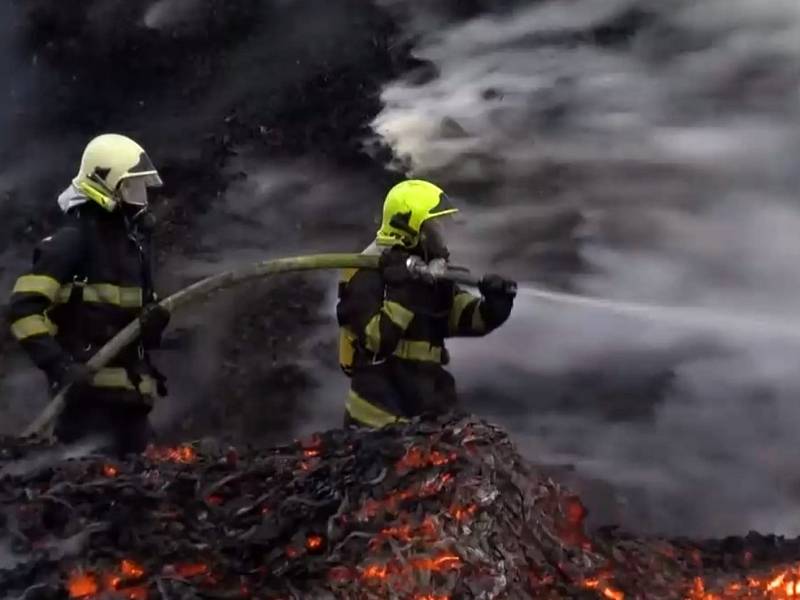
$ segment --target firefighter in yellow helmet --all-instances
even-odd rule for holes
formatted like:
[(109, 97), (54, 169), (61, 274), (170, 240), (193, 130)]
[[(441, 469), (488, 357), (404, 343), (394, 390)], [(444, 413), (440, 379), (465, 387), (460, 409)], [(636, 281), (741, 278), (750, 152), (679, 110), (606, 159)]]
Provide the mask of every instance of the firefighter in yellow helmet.
[(409, 257), (426, 262), (449, 259), (449, 254), (441, 225), (446, 217), (456, 212), (445, 193), (434, 184), (420, 180), (407, 180), (390, 189), (384, 204), (382, 224), (375, 241), (364, 253), (380, 255), (380, 270), (345, 270), (340, 281), (337, 315), (340, 327), (340, 361), (342, 368), (352, 379), (346, 406), (345, 424), (377, 428), (418, 416), (435, 416), (456, 408), (457, 400), (454, 378), (444, 368), (449, 361), (444, 339), (457, 336), (483, 336), (502, 325), (510, 315), (515, 295), (516, 284), (497, 275), (487, 275), (480, 283), (481, 296), (476, 296), (443, 279), (421, 278), (409, 265)]
[[(151, 364), (148, 351), (157, 346), (170, 315), (156, 303), (150, 260), (150, 230), (153, 224), (148, 209), (148, 189), (163, 184), (143, 147), (123, 135), (107, 134), (93, 139), (86, 147), (77, 176), (57, 200), (64, 215), (62, 225), (54, 233), (40, 242), (35, 251), (32, 268), (17, 279), (11, 297), (9, 314), (12, 333), (40, 369), (46, 374), (52, 394), (71, 383), (65, 407), (56, 424), (55, 434), (65, 444), (93, 436), (109, 441), (104, 447), (119, 454), (144, 450), (150, 434), (148, 419), (155, 395), (165, 395), (164, 378)], [(139, 317), (142, 327), (141, 340), (127, 348), (108, 367), (93, 373), (83, 364), (128, 323)]]

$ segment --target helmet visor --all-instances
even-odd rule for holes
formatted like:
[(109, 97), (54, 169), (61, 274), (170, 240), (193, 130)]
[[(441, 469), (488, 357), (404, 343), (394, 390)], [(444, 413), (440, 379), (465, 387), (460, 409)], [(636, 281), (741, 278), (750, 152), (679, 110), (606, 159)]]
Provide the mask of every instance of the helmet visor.
[(428, 214), (429, 217), (437, 217), (458, 212), (458, 209), (451, 198), (446, 193), (442, 192), (439, 196), (438, 204), (431, 208)]
[(148, 187), (147, 176), (140, 176), (126, 179), (121, 182), (119, 188), (119, 194), (121, 201), (127, 204), (139, 207), (146, 207), (148, 204)]
[(146, 153), (142, 152), (139, 157), (139, 161), (124, 174), (119, 180), (124, 181), (130, 179), (144, 179), (147, 187), (161, 187), (163, 183), (154, 165)]

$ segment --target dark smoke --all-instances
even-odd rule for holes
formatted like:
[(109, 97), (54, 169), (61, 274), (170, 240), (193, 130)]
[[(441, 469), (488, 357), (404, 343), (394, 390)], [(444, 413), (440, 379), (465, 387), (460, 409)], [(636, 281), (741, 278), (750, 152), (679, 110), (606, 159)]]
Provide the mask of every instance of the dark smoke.
[[(392, 48), (395, 25), (382, 10), (359, 2), (263, 2), (252, 0), (164, 0), (132, 3), (89, 0), (67, 3), (34, 0), (3, 5), (15, 18), (2, 21), (11, 31), (2, 41), (10, 46), (3, 58), (20, 78), (30, 71), (30, 96), (24, 117), (14, 120), (22, 135), (17, 142), (5, 136), (2, 151), (18, 159), (5, 165), (4, 186), (15, 202), (4, 202), (3, 242), (14, 240), (1, 277), (5, 290), (29, 260), (33, 244), (58, 221), (55, 198), (74, 174), (83, 144), (92, 136), (108, 130), (129, 134), (147, 147), (167, 183), (155, 205), (163, 218), (159, 234), (158, 281), (164, 293), (239, 262), (315, 250), (356, 250), (366, 245), (372, 225), (372, 200), (396, 179), (362, 153), (360, 145), (380, 107), (380, 86), (405, 68), (405, 51)], [(265, 419), (248, 423), (247, 438), (283, 436), (313, 411), (304, 398), (318, 383), (317, 349), (300, 350), (297, 340), (332, 327), (324, 299), (329, 282), (312, 277), (259, 284), (225, 294), (176, 318), (171, 346), (157, 357), (170, 376), (171, 399), (157, 409), (156, 420), (166, 433), (195, 436), (225, 431), (241, 436), (243, 404), (251, 402)], [(4, 410), (0, 428), (13, 433), (45, 402), (43, 381), (4, 333), (2, 365), (9, 368), (0, 382)], [(279, 406), (282, 418), (273, 420), (263, 406)], [(273, 340), (268, 355), (263, 357), (265, 336)]]

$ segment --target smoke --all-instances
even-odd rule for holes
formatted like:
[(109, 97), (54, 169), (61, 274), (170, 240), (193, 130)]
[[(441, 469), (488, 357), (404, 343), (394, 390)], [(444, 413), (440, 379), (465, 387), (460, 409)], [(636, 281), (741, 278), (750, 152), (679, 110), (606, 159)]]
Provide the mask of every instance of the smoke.
[[(162, 296), (200, 278), (244, 262), (313, 251), (343, 251), (363, 248), (372, 228), (366, 210), (385, 188), (383, 170), (360, 155), (357, 141), (378, 109), (378, 87), (393, 67), (385, 44), (391, 25), (381, 11), (355, 0), (340, 3), (239, 0), (152, 0), (136, 4), (95, 0), (69, 4), (33, 0), (18, 9), (24, 25), (18, 37), (2, 39), (14, 50), (12, 68), (22, 74), (21, 62), (36, 64), (24, 145), (0, 142), (0, 150), (19, 152), (25, 163), (9, 166), (9, 188), (16, 193), (13, 217), (6, 220), (2, 244), (13, 241), (14, 260), (4, 261), (0, 283), (7, 291), (30, 258), (33, 242), (54, 227), (43, 219), (76, 168), (83, 143), (101, 131), (120, 131), (142, 142), (163, 174), (166, 221), (159, 233), (157, 285)], [(169, 378), (170, 398), (156, 410), (155, 423), (163, 428), (192, 416), (222, 415), (208, 427), (227, 429), (238, 408), (232, 391), (280, 369), (314, 370), (313, 348), (296, 348), (292, 338), (313, 337), (317, 326), (335, 331), (328, 321), (304, 321), (331, 284), (309, 279), (307, 284), (287, 279), (271, 284), (246, 286), (175, 316), (170, 346), (156, 359)], [(45, 402), (43, 380), (10, 341), (0, 350), (9, 373), (0, 380), (0, 430), (15, 432)], [(253, 391), (267, 404), (283, 402), (291, 385), (268, 381)], [(267, 427), (285, 436), (306, 408), (291, 405), (285, 412), (287, 420)], [(259, 352), (277, 351), (281, 360), (260, 359)]]
[[(262, 406), (280, 404), (284, 397), (298, 396), (286, 406), (279, 420), (273, 415), (256, 415), (250, 414), (245, 435), (264, 443), (340, 425), (346, 380), (338, 369), (335, 314), (336, 273), (312, 273), (298, 277), (284, 274), (239, 286), (177, 315), (172, 327), (174, 336), (186, 340), (173, 351), (160, 352), (159, 363), (170, 376), (170, 401), (158, 406), (152, 419), (158, 429), (169, 430), (174, 424), (217, 403), (255, 402), (254, 410), (263, 414)], [(359, 252), (371, 241), (373, 209), (384, 190), (381, 180), (360, 169), (344, 168), (326, 160), (312, 157), (266, 161), (252, 153), (243, 152), (226, 167), (231, 174), (248, 173), (231, 184), (223, 197), (193, 224), (191, 247), (168, 258), (160, 277), (174, 289), (218, 273), (258, 261), (327, 252)], [(288, 368), (293, 375), (276, 391), (267, 373)], [(219, 380), (227, 368), (232, 374), (220, 387)]]
[[(771, 0), (757, 4), (736, 0), (656, 1), (636, 0), (579, 1), (534, 3), (423, 30), (416, 54), (434, 63), (440, 76), (426, 83), (398, 80), (384, 89), (385, 108), (373, 125), (415, 175), (434, 178), (463, 199), (467, 218), (454, 237), (454, 257), (478, 270), (495, 269), (535, 285), (551, 285), (603, 298), (761, 315), (796, 324), (800, 289), (797, 273), (800, 172), (800, 9), (794, 1)], [(699, 331), (651, 316), (644, 319), (546, 303), (521, 295), (509, 324), (485, 340), (460, 341), (452, 345), (454, 369), (471, 408), (512, 428), (526, 452), (538, 461), (575, 464), (584, 486), (614, 490), (611, 503), (597, 502), (598, 521), (614, 518), (643, 530), (718, 535), (758, 529), (796, 534), (795, 430), (800, 361), (796, 342), (723, 331)]]
[(200, 11), (202, 0), (159, 0), (148, 8), (144, 15), (144, 23), (147, 27), (158, 29), (194, 21), (202, 15)]

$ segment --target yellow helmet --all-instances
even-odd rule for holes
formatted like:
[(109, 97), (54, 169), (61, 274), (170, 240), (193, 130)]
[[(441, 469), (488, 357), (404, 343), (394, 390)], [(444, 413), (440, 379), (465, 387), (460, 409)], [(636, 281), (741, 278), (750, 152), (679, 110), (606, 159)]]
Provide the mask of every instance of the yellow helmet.
[(458, 212), (442, 189), (432, 183), (421, 180), (407, 180), (396, 185), (389, 191), (384, 202), (382, 224), (377, 234), (376, 240), (379, 245), (386, 246), (402, 245), (407, 248), (413, 248), (418, 244), (423, 223), (431, 219)]
[(144, 184), (149, 187), (157, 187), (162, 185), (162, 180), (144, 149), (130, 138), (116, 134), (103, 134), (91, 140), (84, 151), (79, 171), (72, 184), (109, 212), (115, 210), (120, 201), (119, 186), (123, 181), (138, 178), (144, 178)]

